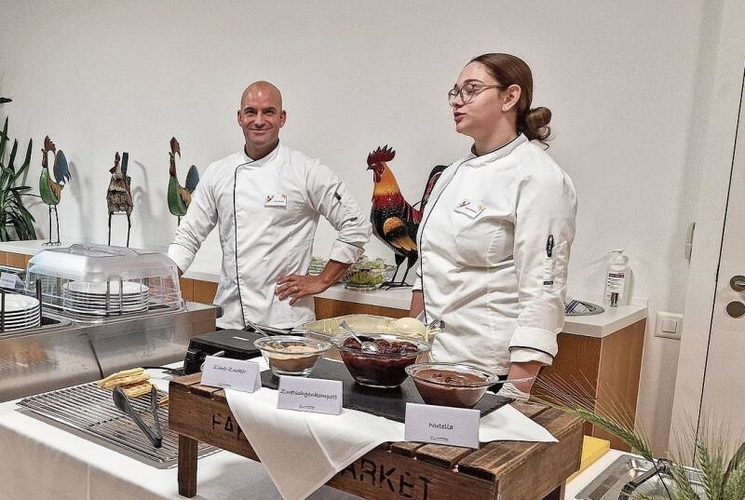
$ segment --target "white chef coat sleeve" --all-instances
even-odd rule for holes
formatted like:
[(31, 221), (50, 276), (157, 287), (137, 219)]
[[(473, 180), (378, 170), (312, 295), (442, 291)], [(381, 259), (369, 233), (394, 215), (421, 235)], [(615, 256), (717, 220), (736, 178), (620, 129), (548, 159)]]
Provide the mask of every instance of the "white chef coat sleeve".
[(415, 269), (415, 274), (416, 276), (415, 281), (412, 287), (412, 291), (422, 291), (423, 289), (422, 282), (421, 269), (421, 265), (422, 264), (418, 263)]
[(337, 238), (332, 245), (329, 258), (336, 261), (346, 264), (354, 263), (362, 255), (365, 244), (369, 241), (371, 233), (371, 226), (368, 219), (361, 211), (356, 201), (348, 191), (347, 187), (331, 169), (317, 161), (307, 170), (306, 179), (306, 187), (309, 198), (315, 210), (326, 218), (329, 222), (338, 232)]
[(186, 271), (193, 261), (198, 250), (203, 242), (215, 226), (218, 219), (218, 214), (214, 189), (214, 178), (215, 168), (208, 168), (194, 191), (187, 213), (181, 220), (173, 242), (168, 249), (168, 255), (182, 272)]
[[(575, 234), (575, 220), (577, 205), (575, 191), (571, 180), (558, 166), (551, 164), (532, 171), (520, 184), (516, 208), (514, 247), (513, 252), (518, 284), (519, 311), (517, 325), (509, 344), (511, 362), (537, 361), (549, 365), (558, 350), (556, 337), (564, 325), (564, 298), (566, 294), (567, 268), (571, 245)], [(549, 258), (548, 246), (551, 254)]]

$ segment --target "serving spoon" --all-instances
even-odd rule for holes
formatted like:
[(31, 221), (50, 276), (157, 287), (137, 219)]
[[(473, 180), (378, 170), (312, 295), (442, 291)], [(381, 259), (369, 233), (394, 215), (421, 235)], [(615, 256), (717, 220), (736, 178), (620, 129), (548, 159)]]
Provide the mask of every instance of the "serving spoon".
[(342, 328), (351, 334), (361, 345), (361, 350), (373, 353), (379, 352), (377, 345), (371, 341), (363, 341), (350, 327), (344, 319), (339, 324)]

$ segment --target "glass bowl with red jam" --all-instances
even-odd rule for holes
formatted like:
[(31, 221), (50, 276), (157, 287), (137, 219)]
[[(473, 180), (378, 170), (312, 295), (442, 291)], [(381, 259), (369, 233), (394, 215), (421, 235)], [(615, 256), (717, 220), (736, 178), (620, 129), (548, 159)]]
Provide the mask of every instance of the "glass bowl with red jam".
[(363, 349), (360, 343), (351, 334), (347, 334), (334, 337), (332, 341), (338, 349), (345, 366), (357, 383), (365, 386), (377, 388), (395, 388), (401, 385), (407, 377), (406, 367), (416, 362), (419, 356), (429, 351), (431, 347), (428, 343), (413, 337), (386, 333), (361, 333), (357, 336), (364, 342), (370, 341), (374, 343), (376, 351)]
[(419, 393), (426, 404), (455, 407), (470, 408), (476, 405), (483, 396), (488, 388), (500, 381), (496, 375), (475, 366), (459, 363), (432, 362), (412, 364), (405, 369), (406, 373), (412, 377)]

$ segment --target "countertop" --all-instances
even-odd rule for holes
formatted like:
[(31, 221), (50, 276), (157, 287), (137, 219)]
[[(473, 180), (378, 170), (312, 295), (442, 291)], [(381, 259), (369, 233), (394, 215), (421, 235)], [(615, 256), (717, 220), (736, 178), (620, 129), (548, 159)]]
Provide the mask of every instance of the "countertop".
[[(566, 316), (563, 332), (583, 336), (602, 338), (643, 319), (647, 318), (647, 304), (641, 303), (610, 308), (605, 306), (605, 313), (589, 316)], [(409, 310), (411, 295), (410, 288), (371, 291), (367, 292), (345, 289), (342, 284), (336, 284), (317, 296), (321, 298), (405, 310)], [(219, 260), (216, 256), (198, 253), (194, 263), (182, 277), (199, 280), (217, 282), (219, 277)], [(47, 247), (42, 244), (47, 240), (0, 242), (0, 251), (32, 255), (43, 249), (57, 247)]]

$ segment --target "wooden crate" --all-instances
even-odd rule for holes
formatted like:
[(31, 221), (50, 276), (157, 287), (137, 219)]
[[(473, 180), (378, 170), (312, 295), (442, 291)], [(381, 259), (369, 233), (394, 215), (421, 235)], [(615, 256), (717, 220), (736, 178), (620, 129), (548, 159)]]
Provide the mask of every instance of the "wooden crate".
[[(427, 499), (456, 498), (504, 500), (562, 499), (564, 482), (579, 467), (582, 447), (582, 424), (580, 420), (554, 409), (531, 403), (515, 403), (516, 408), (545, 427), (558, 439), (558, 443), (508, 442), (486, 442), (477, 450), (449, 446), (408, 442), (386, 443), (369, 452), (337, 474), (327, 484), (332, 487), (366, 498), (375, 499), (405, 498), (410, 499)], [(230, 410), (223, 390), (199, 385), (201, 374), (195, 374), (170, 381), (169, 427), (180, 435), (178, 470), (179, 494), (192, 498), (197, 492), (197, 442), (201, 441), (252, 459), (259, 460)]]

